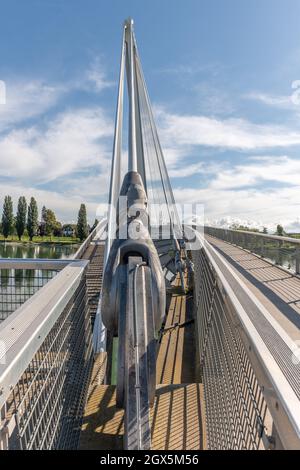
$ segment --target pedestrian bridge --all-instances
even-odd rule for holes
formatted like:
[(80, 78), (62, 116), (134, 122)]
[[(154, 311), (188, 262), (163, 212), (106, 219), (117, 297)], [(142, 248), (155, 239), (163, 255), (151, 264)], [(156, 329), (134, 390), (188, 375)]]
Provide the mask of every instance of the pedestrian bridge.
[[(71, 260), (0, 259), (0, 449), (122, 449), (159, 450), (252, 449), (300, 449), (300, 239), (181, 223), (176, 210), (175, 202), (156, 128), (135, 39), (132, 20), (124, 24), (108, 213), (84, 242)], [(129, 149), (127, 163), (122, 154), (123, 101), (125, 74), (127, 78), (129, 118)]]

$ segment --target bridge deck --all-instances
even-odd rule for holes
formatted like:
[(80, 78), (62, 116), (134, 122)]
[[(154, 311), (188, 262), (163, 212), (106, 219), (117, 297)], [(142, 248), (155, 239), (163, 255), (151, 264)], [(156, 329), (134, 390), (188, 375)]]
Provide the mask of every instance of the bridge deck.
[[(178, 323), (188, 322), (185, 326), (172, 328), (163, 334), (159, 348), (157, 362), (157, 386), (155, 402), (151, 414), (152, 449), (160, 450), (169, 449), (197, 450), (205, 448), (204, 404), (202, 384), (196, 383), (195, 371), (196, 367), (194, 340), (194, 324), (188, 321), (192, 319), (192, 296), (179, 293), (179, 280), (177, 280), (169, 299), (168, 313), (165, 327), (169, 328)], [(122, 449), (124, 429), (123, 424), (124, 415), (122, 410), (116, 408), (115, 385), (100, 385), (97, 379), (100, 365), (96, 361), (94, 369), (83, 420), (80, 445), (80, 449)]]
[(295, 275), (280, 267), (275, 265), (244, 249), (238, 247), (229, 243), (207, 235), (205, 235), (206, 240), (223, 255), (239, 276), (289, 335), (294, 340), (299, 340), (300, 318), (300, 277)]
[[(180, 287), (180, 281), (177, 277), (172, 294), (168, 299), (170, 301), (165, 326), (165, 332), (162, 336), (159, 349), (157, 361), (156, 383), (161, 384), (171, 384), (192, 383), (196, 381), (195, 373), (196, 369), (194, 361), (189, 360), (196, 355), (195, 349), (194, 326), (191, 322), (193, 318), (193, 298), (191, 294), (182, 294)], [(178, 324), (184, 325), (184, 327), (173, 327)]]

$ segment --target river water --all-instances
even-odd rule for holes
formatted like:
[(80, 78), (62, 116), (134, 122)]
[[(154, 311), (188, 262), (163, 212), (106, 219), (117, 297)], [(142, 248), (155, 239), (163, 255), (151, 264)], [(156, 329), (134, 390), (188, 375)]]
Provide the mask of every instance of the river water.
[(78, 248), (79, 244), (44, 244), (10, 243), (0, 243), (0, 258), (41, 258), (56, 259), (69, 258), (75, 253)]
[[(57, 271), (25, 269), (0, 269), (0, 322), (6, 318), (38, 290), (57, 274)], [(0, 243), (0, 258), (37, 258), (60, 259), (67, 259), (71, 258), (78, 248), (79, 244), (42, 244)]]

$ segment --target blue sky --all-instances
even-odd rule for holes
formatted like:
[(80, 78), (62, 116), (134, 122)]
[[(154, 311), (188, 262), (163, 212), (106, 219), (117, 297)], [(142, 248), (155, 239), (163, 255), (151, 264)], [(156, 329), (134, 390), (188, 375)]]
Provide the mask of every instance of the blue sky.
[(6, 104), (0, 104), (0, 201), (10, 193), (16, 202), (19, 195), (35, 195), (40, 204), (53, 208), (63, 221), (75, 221), (79, 204), (86, 201), (91, 221), (94, 217), (98, 205), (106, 203), (112, 145), (122, 27), (125, 18), (132, 16), (144, 71), (177, 202), (202, 202), (208, 221), (225, 223), (233, 221), (271, 226), (280, 222), (289, 230), (300, 230), (300, 91), (300, 31), (299, 26), (300, 4), (299, 0), (159, 0), (120, 1), (88, 0), (1, 0), (0, 59), (0, 79), (6, 83)]

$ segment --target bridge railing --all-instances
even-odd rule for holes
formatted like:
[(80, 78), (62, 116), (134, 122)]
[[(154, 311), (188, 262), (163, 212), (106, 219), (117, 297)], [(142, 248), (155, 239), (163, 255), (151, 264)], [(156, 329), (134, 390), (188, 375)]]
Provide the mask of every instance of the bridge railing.
[[(86, 271), (88, 260), (72, 261), (0, 324), (0, 409), (1, 413), (0, 430), (0, 448), (21, 449), (76, 448), (79, 435), (80, 420), (92, 359), (91, 328), (86, 306)], [(39, 265), (39, 260), (33, 260)]]
[(266, 234), (255, 232), (228, 229), (216, 227), (204, 227), (204, 232), (207, 234), (235, 245), (250, 251), (258, 255), (297, 274), (300, 274), (300, 239), (289, 237)]
[(4, 320), (50, 280), (62, 269), (70, 262), (67, 260), (23, 259), (0, 259), (0, 323)]
[(86, 239), (85, 239), (76, 252), (73, 257), (75, 259), (80, 259), (86, 250), (89, 245), (93, 240), (95, 238), (99, 235), (101, 236), (104, 232), (107, 224), (107, 220), (106, 219), (102, 219), (97, 225), (90, 233)]
[(271, 448), (300, 449), (300, 366), (297, 357), (297, 346), (235, 273), (230, 266), (218, 252), (197, 233), (195, 233), (203, 247), (190, 253), (195, 267), (194, 276), (194, 298), (201, 377), (204, 387), (206, 414), (207, 443), (209, 449), (252, 449)]

